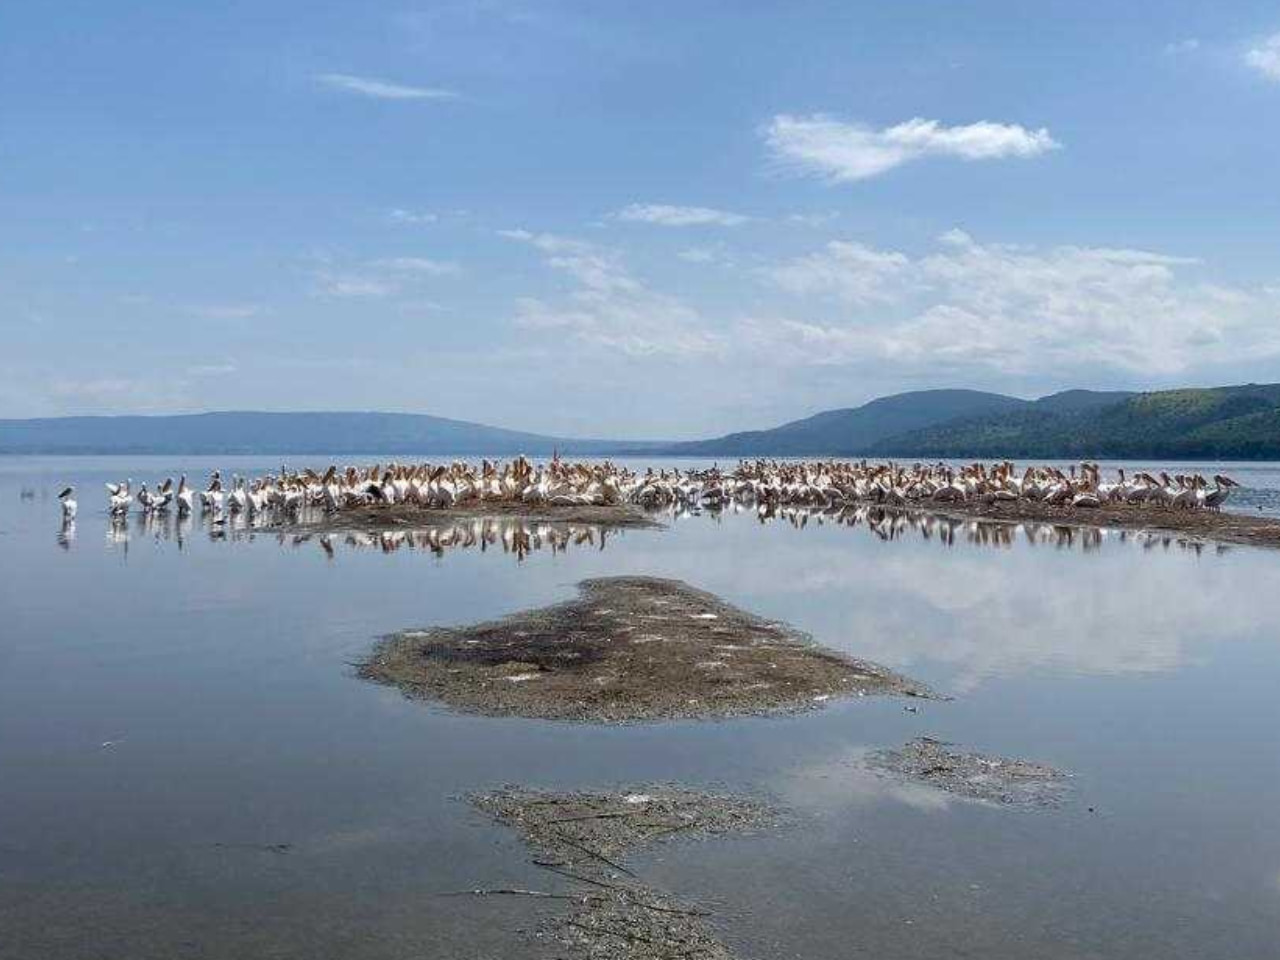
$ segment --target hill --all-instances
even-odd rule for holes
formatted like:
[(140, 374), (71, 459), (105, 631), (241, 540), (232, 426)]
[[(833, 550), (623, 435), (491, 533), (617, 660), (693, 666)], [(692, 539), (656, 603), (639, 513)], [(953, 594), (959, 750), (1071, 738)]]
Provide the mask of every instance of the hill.
[(878, 443), (896, 435), (956, 419), (1000, 414), (1028, 406), (1028, 401), (1004, 395), (970, 390), (942, 389), (903, 393), (874, 400), (860, 407), (827, 411), (770, 429), (735, 433), (712, 439), (673, 444), (660, 450), (666, 454), (688, 456), (782, 456), (853, 455), (868, 452)]
[(1070, 390), (1033, 400), (971, 390), (921, 390), (877, 399), (859, 407), (826, 411), (767, 430), (742, 432), (702, 441), (667, 443), (562, 438), (419, 414), (226, 412), (169, 416), (76, 417), (0, 421), (0, 453), (105, 454), (308, 454), (353, 453), (412, 455), (549, 455), (554, 449), (566, 454), (703, 457), (808, 456), (878, 456), (924, 458), (1038, 458), (1280, 459), (1280, 384), (1247, 385), (1137, 393)]
[(1128, 395), (1085, 404), (1054, 402), (1053, 396), (1006, 412), (957, 419), (884, 438), (871, 451), (879, 455), (907, 455), (920, 457), (1125, 458), (1259, 459), (1280, 457), (1280, 384), (1170, 390)]
[(0, 453), (107, 454), (177, 453), (182, 454), (315, 454), (359, 451), (374, 454), (550, 454), (555, 448), (568, 453), (585, 453), (606, 447), (625, 450), (631, 445), (587, 440), (568, 440), (427, 415), (366, 412), (328, 413), (215, 412), (199, 414), (164, 416), (74, 417), (0, 421)]

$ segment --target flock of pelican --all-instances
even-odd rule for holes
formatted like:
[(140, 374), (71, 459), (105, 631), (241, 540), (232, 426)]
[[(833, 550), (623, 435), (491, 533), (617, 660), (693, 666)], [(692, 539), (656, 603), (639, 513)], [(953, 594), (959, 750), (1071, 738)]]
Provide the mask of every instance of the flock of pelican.
[(1135, 473), (1131, 478), (1121, 468), (1114, 479), (1104, 479), (1100, 466), (1086, 462), (1065, 472), (1055, 467), (1028, 466), (1020, 472), (1008, 461), (990, 466), (978, 463), (958, 468), (945, 464), (903, 466), (898, 464), (836, 461), (799, 462), (758, 460), (741, 462), (732, 471), (648, 471), (628, 493), (632, 501), (649, 507), (672, 503), (697, 503), (713, 506), (729, 502), (821, 506), (831, 507), (861, 503), (897, 506), (968, 503), (1033, 502), (1076, 508), (1094, 508), (1111, 503), (1145, 504), (1193, 509), (1220, 509), (1237, 483), (1224, 475), (1214, 475), (1212, 487), (1201, 475)]
[[(172, 510), (185, 517), (198, 509), (203, 516), (294, 517), (308, 509), (331, 514), (358, 507), (402, 505), (441, 509), (498, 504), (538, 506), (604, 506), (630, 503), (649, 509), (677, 506), (715, 509), (729, 504), (833, 508), (846, 505), (918, 506), (970, 503), (1033, 502), (1073, 508), (1094, 508), (1117, 503), (1191, 509), (1220, 509), (1238, 483), (1220, 474), (1209, 480), (1200, 475), (1118, 471), (1108, 479), (1097, 464), (1086, 462), (1065, 471), (1057, 467), (1029, 466), (1019, 470), (1010, 462), (956, 467), (941, 463), (906, 466), (889, 462), (743, 460), (731, 469), (649, 469), (642, 473), (608, 462), (565, 462), (558, 457), (536, 466), (523, 456), (501, 464), (484, 459), (479, 466), (465, 462), (329, 467), (323, 472), (287, 469), (252, 478), (233, 475), (228, 485), (215, 470), (203, 489), (194, 490), (183, 475), (176, 484), (170, 477), (150, 491), (144, 482), (135, 494), (131, 480), (107, 484), (109, 514), (123, 518), (135, 504), (146, 514), (163, 514)], [(64, 519), (74, 519), (77, 506), (70, 486), (60, 493)]]
[(558, 506), (622, 504), (632, 475), (609, 464), (568, 463), (557, 458), (536, 467), (522, 456), (501, 466), (485, 459), (478, 468), (466, 462), (407, 465), (394, 463), (359, 468), (330, 466), (322, 475), (313, 470), (291, 471), (283, 465), (277, 473), (251, 478), (233, 475), (228, 486), (218, 470), (212, 473), (204, 490), (193, 490), (183, 475), (176, 485), (170, 477), (150, 492), (144, 483), (135, 496), (131, 480), (106, 484), (109, 514), (124, 517), (135, 503), (146, 513), (162, 513), (175, 508), (180, 515), (188, 515), (198, 506), (202, 514), (292, 515), (311, 507), (334, 513), (353, 507), (402, 504), (442, 509), (484, 502)]

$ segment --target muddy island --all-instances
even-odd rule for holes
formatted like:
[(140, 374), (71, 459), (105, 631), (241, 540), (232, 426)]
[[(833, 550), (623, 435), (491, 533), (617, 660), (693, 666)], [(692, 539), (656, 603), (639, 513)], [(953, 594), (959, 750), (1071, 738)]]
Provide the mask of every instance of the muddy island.
[(357, 671), (362, 678), (396, 687), (406, 694), (479, 714), (601, 723), (623, 723), (772, 714), (813, 709), (833, 699), (869, 695), (932, 696), (927, 687), (879, 666), (816, 645), (809, 636), (783, 623), (763, 619), (677, 580), (642, 577), (616, 577), (582, 581), (577, 599), (472, 626), (406, 630), (383, 639)]

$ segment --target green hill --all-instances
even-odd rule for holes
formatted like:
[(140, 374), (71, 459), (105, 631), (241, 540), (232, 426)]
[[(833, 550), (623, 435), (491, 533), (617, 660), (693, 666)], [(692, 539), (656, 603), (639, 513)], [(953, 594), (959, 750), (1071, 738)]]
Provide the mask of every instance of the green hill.
[(903, 393), (877, 399), (859, 407), (827, 411), (770, 429), (735, 433), (708, 440), (671, 444), (660, 451), (665, 454), (687, 456), (782, 456), (853, 455), (867, 452), (877, 443), (895, 435), (963, 417), (998, 414), (1023, 408), (1029, 401), (998, 394), (956, 389), (941, 389)]
[(999, 457), (1190, 458), (1257, 459), (1280, 458), (1280, 384), (1173, 390), (1137, 394), (1098, 404), (1054, 404), (1051, 397), (1007, 413), (961, 418), (888, 437), (875, 445), (874, 454), (928, 457)]

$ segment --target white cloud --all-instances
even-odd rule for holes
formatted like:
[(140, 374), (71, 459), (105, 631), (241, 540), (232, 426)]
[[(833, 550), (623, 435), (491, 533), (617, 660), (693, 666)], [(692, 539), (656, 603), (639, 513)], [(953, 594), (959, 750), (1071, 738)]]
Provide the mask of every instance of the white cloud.
[(436, 213), (428, 211), (419, 212), (400, 208), (389, 210), (387, 217), (393, 223), (420, 225), (438, 222), (439, 217)]
[(820, 227), (828, 225), (838, 219), (840, 214), (834, 211), (826, 212), (796, 213), (789, 214), (786, 222), (809, 227)]
[(329, 88), (377, 99), (394, 100), (437, 100), (454, 99), (458, 96), (455, 92), (445, 89), (410, 86), (376, 79), (338, 73), (326, 73), (315, 76), (316, 83)]
[(824, 115), (800, 116), (778, 115), (763, 129), (766, 141), (777, 160), (801, 173), (815, 175), (834, 182), (856, 181), (876, 176), (913, 160), (931, 156), (950, 156), (968, 160), (1035, 157), (1060, 146), (1044, 127), (1032, 131), (1019, 125), (983, 121), (967, 125), (947, 127), (934, 121), (915, 118), (882, 130), (858, 123), (846, 123)]
[(187, 368), (187, 375), (201, 377), (232, 375), (237, 372), (238, 368), (234, 363), (225, 362), (193, 365)]
[(722, 339), (708, 329), (704, 320), (692, 307), (673, 297), (652, 290), (629, 274), (617, 254), (575, 239), (520, 230), (504, 230), (499, 235), (528, 244), (546, 255), (547, 265), (569, 276), (575, 285), (565, 300), (553, 304), (537, 298), (518, 299), (515, 323), (525, 329), (570, 336), (582, 343), (635, 357), (654, 356), (692, 357), (718, 352)]
[(1268, 79), (1273, 81), (1280, 82), (1280, 33), (1276, 33), (1264, 39), (1257, 45), (1245, 51), (1245, 63)]
[(705, 247), (693, 247), (678, 252), (677, 257), (686, 262), (698, 264), (705, 264), (714, 262), (717, 258), (717, 251), (711, 248)]
[(322, 296), (337, 298), (368, 298), (372, 299), (389, 297), (399, 292), (400, 286), (397, 282), (378, 276), (350, 273), (333, 273), (326, 271), (315, 273), (316, 293)]
[(206, 305), (194, 305), (187, 308), (187, 312), (204, 319), (230, 321), (251, 319), (264, 314), (266, 310), (263, 306), (256, 304), (208, 304)]
[(613, 216), (618, 220), (628, 222), (638, 222), (674, 227), (710, 225), (719, 226), (735, 226), (748, 222), (751, 218), (744, 215), (712, 208), (693, 206), (681, 206), (662, 204), (642, 204), (634, 203), (616, 212)]
[(859, 243), (833, 240), (819, 253), (796, 259), (766, 271), (773, 280), (790, 292), (802, 295), (814, 293), (836, 293), (840, 298), (853, 303), (869, 303), (895, 299), (900, 291), (901, 281), (909, 266), (908, 258), (901, 253), (879, 251)]
[(458, 264), (450, 261), (441, 261), (418, 257), (396, 257), (371, 262), (373, 266), (399, 272), (423, 274), (435, 276), (455, 274), (460, 270)]
[(1210, 285), (1185, 275), (1196, 261), (1139, 250), (1068, 246), (1044, 249), (980, 243), (959, 230), (941, 236), (936, 250), (918, 258), (844, 241), (774, 267), (765, 274), (784, 291), (806, 298), (806, 317), (755, 318), (742, 323), (741, 335), (761, 353), (798, 364), (892, 365), (897, 373), (927, 372), (934, 380), (1029, 378), (1040, 382), (1095, 381), (1100, 370), (1126, 377), (1178, 377), (1197, 367), (1280, 355), (1280, 299), (1268, 291)]
[(313, 293), (318, 296), (342, 299), (384, 299), (403, 294), (414, 294), (428, 278), (452, 275), (460, 272), (460, 266), (454, 262), (411, 256), (403, 256), (373, 260), (345, 266), (334, 265), (328, 257), (321, 258), (322, 266), (312, 272)]
[(1171, 56), (1176, 56), (1190, 54), (1199, 50), (1201, 44), (1198, 38), (1193, 37), (1167, 43), (1164, 48), (1164, 54)]

